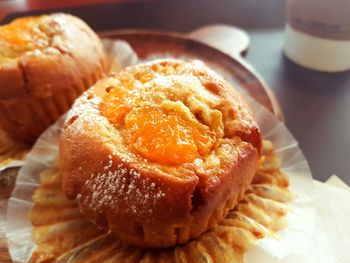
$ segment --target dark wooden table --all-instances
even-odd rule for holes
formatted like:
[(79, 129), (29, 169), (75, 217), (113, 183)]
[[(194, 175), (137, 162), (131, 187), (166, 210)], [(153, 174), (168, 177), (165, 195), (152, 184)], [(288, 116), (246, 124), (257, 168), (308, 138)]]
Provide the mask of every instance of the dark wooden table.
[[(310, 165), (314, 177), (319, 180), (326, 180), (331, 174), (337, 174), (350, 185), (350, 72), (330, 74), (316, 72), (304, 69), (290, 62), (282, 55), (285, 1), (267, 0), (248, 0), (244, 1), (218, 0), (214, 1), (210, 0), (161, 0), (156, 1), (137, 3), (116, 3), (100, 4), (51, 10), (69, 12), (81, 17), (91, 25), (94, 29), (99, 31), (123, 28), (145, 28), (186, 32), (207, 24), (216, 23), (224, 23), (239, 26), (248, 31), (251, 37), (251, 46), (246, 59), (259, 71), (276, 94), (285, 115), (286, 124), (298, 141)], [(3, 21), (9, 20), (14, 16), (10, 16)], [(48, 11), (35, 11), (34, 13), (40, 13)]]
[(296, 65), (288, 60), (281, 51), (283, 44), (283, 30), (273, 30), (251, 31), (251, 48), (246, 59), (255, 67), (269, 84), (277, 96), (285, 116), (286, 124), (299, 143), (308, 161), (315, 178), (321, 180), (326, 180), (331, 174), (336, 174), (350, 185), (350, 72), (331, 74), (317, 72), (305, 69)]

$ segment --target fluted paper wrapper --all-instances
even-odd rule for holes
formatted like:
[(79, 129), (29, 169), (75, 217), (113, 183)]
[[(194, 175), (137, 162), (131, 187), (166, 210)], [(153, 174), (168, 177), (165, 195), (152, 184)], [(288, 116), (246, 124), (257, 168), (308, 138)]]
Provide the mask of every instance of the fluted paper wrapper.
[[(306, 161), (295, 140), (283, 124), (276, 119), (271, 113), (251, 98), (245, 96), (252, 108), (265, 140), (264, 147), (264, 158), (261, 162), (251, 188), (246, 194), (244, 200), (218, 225), (201, 236), (185, 245), (163, 250), (148, 250), (132, 247), (101, 231), (81, 215), (76, 202), (66, 199), (60, 187), (60, 177), (57, 169), (58, 145), (61, 128), (64, 122), (64, 116), (40, 137), (28, 156), (25, 164), (19, 173), (14, 191), (8, 203), (7, 216), (7, 237), (10, 253), (14, 262), (41, 261), (55, 259), (60, 262), (101, 262), (105, 261), (122, 262), (243, 262), (245, 254), (253, 245), (280, 262), (291, 255), (300, 253), (310, 244), (315, 222), (315, 212), (312, 194), (314, 187), (311, 175)], [(125, 42), (119, 41), (105, 42), (112, 58), (112, 63), (115, 70), (138, 62), (137, 56)], [(245, 262), (250, 262), (253, 255), (249, 254)]]

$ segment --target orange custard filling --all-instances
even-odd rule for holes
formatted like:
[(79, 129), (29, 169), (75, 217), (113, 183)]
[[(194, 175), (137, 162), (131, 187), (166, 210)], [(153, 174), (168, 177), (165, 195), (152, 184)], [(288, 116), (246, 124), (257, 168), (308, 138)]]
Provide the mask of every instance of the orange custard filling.
[(158, 108), (139, 108), (131, 112), (127, 117), (125, 123), (126, 133), (126, 137), (133, 148), (148, 160), (162, 164), (171, 165), (176, 165), (191, 162), (197, 157), (207, 154), (211, 147), (213, 139), (209, 128), (205, 129), (200, 126), (196, 127), (177, 112), (170, 112), (166, 113)]
[(132, 107), (132, 101), (128, 100), (128, 90), (125, 89), (121, 87), (115, 87), (108, 91), (108, 95), (105, 96), (101, 104), (100, 105), (100, 109), (103, 114), (110, 122), (116, 126), (120, 126), (122, 124), (125, 117), (130, 111)]
[(37, 48), (42, 46), (46, 46), (48, 43), (47, 37), (39, 28), (38, 24), (41, 18), (31, 17), (25, 18), (19, 18), (8, 24), (0, 27), (0, 41), (4, 42), (12, 46), (16, 46), (16, 50), (20, 49), (25, 50), (33, 48)]
[(196, 121), (190, 120), (182, 113), (175, 110), (163, 110), (159, 105), (145, 106), (138, 105), (141, 100), (135, 91), (121, 87), (114, 87), (103, 99), (100, 105), (100, 110), (105, 117), (117, 128), (123, 128), (122, 133), (126, 142), (131, 148), (135, 152), (150, 161), (166, 165), (178, 165), (191, 162), (196, 158), (208, 154), (214, 144), (215, 134), (210, 128)]

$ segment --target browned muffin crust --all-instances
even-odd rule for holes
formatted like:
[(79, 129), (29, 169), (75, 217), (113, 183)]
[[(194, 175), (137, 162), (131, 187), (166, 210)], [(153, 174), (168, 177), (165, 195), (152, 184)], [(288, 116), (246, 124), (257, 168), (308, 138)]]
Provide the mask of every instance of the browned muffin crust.
[(77, 97), (104, 75), (107, 69), (106, 55), (101, 42), (96, 34), (82, 21), (78, 18), (67, 14), (53, 14), (44, 16), (20, 18), (7, 25), (0, 27), (0, 126), (12, 136), (23, 141), (32, 142), (46, 128), (51, 124), (62, 114), (67, 111)]
[[(242, 196), (252, 180), (260, 153), (261, 141), (259, 130), (248, 107), (239, 94), (223, 79), (199, 62), (186, 62), (178, 60), (160, 60), (132, 67), (102, 80), (77, 100), (63, 129), (60, 146), (60, 158), (63, 181), (63, 189), (69, 198), (78, 198), (81, 211), (98, 225), (114, 233), (131, 244), (147, 247), (167, 247), (187, 242), (190, 238), (196, 238), (219, 220), (223, 218)], [(135, 150), (126, 136), (125, 121), (133, 111), (145, 107), (161, 109), (165, 112), (180, 112), (185, 115), (190, 124), (197, 122), (208, 127), (215, 135), (215, 143), (210, 146), (210, 151), (204, 154), (198, 154), (193, 161), (175, 164), (167, 164), (151, 161)], [(140, 99), (132, 100), (133, 106), (117, 125), (107, 117), (101, 107), (105, 98), (111, 96), (111, 89), (130, 87), (137, 89), (133, 94)]]

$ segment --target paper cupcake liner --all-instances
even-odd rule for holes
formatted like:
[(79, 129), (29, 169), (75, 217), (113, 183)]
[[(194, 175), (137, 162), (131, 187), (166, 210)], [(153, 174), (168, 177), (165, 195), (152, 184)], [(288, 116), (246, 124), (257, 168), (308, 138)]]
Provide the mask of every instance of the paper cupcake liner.
[(8, 253), (6, 235), (6, 224), (4, 215), (6, 214), (7, 204), (7, 199), (11, 196), (11, 192), (15, 183), (17, 172), (18, 174), (19, 167), (25, 163), (23, 161), (30, 149), (26, 146), (22, 144), (16, 142), (9, 137), (7, 133), (0, 129), (0, 190), (1, 188), (0, 195), (0, 262), (11, 262)]
[(129, 246), (117, 238), (103, 232), (80, 213), (78, 203), (67, 199), (61, 189), (61, 179), (58, 167), (54, 165), (40, 174), (40, 187), (34, 192), (33, 199), (34, 205), (29, 214), (29, 218), (33, 226), (32, 237), (36, 247), (31, 258), (31, 262), (40, 262), (55, 259), (59, 262), (95, 262), (121, 260), (125, 262), (215, 262), (230, 262), (234, 259), (242, 258), (243, 254), (259, 239), (273, 234), (283, 228), (286, 224), (287, 205), (293, 197), (288, 190), (288, 181), (286, 177), (279, 169), (279, 161), (273, 152), (271, 143), (266, 141), (263, 148), (264, 153), (252, 185), (235, 209), (229, 212), (228, 216), (216, 226), (203, 235), (185, 245), (165, 250), (150, 250), (137, 248)]
[[(175, 262), (242, 262), (246, 251), (256, 243), (277, 257), (281, 258), (302, 248), (308, 243), (313, 224), (313, 213), (309, 197), (299, 187), (299, 180), (305, 186), (312, 184), (306, 163), (297, 145), (283, 125), (276, 120), (271, 115), (266, 118), (267, 110), (261, 108), (261, 112), (257, 111), (258, 120), (263, 122), (262, 130), (266, 138), (273, 139), (272, 143), (264, 142), (264, 156), (260, 164), (251, 188), (246, 194), (244, 199), (223, 221), (203, 235), (185, 245), (165, 250), (145, 250), (129, 246), (116, 238), (104, 233), (81, 215), (76, 202), (67, 200), (60, 187), (60, 178), (57, 172), (57, 160), (59, 134), (64, 120), (62, 119), (43, 134), (29, 155), (26, 164), (20, 171), (15, 189), (9, 201), (7, 219), (7, 235), (11, 256), (16, 262), (26, 262), (30, 259), (34, 262), (50, 261), (54, 259), (59, 262)], [(288, 181), (291, 182), (291, 189), (295, 198), (291, 204), (287, 205), (291, 198), (288, 188)], [(276, 232), (286, 226), (288, 220), (288, 227), (277, 235)], [(303, 217), (304, 224), (300, 224), (299, 217)], [(272, 144), (278, 156), (273, 155)], [(270, 129), (265, 122), (271, 123)], [(289, 177), (284, 176), (285, 171)]]
[[(309, 168), (297, 144), (284, 125), (262, 106), (247, 96), (248, 101), (254, 112), (265, 139), (271, 141), (278, 158), (274, 157), (271, 145), (265, 143), (265, 157), (255, 178), (251, 189), (247, 192), (243, 201), (218, 225), (195, 240), (181, 246), (165, 250), (145, 250), (129, 246), (113, 237), (102, 232), (87, 220), (82, 217), (75, 201), (68, 201), (60, 190), (59, 183), (60, 178), (55, 171), (60, 130), (64, 120), (61, 119), (41, 136), (32, 150), (18, 176), (15, 189), (8, 203), (7, 218), (7, 239), (12, 259), (16, 262), (27, 262), (30, 258), (34, 261), (49, 261), (56, 257), (56, 261), (63, 262), (227, 262), (242, 262), (246, 251), (255, 244), (275, 258), (282, 259), (305, 248), (310, 241), (315, 217), (310, 191), (313, 187)], [(125, 43), (123, 48), (116, 49), (117, 56), (122, 54), (127, 58), (123, 63), (129, 65), (135, 63), (135, 54), (125, 54)], [(290, 195), (286, 187), (288, 180), (294, 197), (293, 203), (288, 203)], [(288, 221), (287, 227), (275, 234), (277, 231), (286, 226)], [(133, 52), (129, 47), (127, 52)]]
[(80, 80), (78, 80), (69, 87), (61, 90), (56, 90), (54, 96), (42, 97), (30, 96), (19, 98), (3, 100), (0, 100), (0, 114), (1, 118), (0, 123), (4, 130), (14, 138), (19, 139), (24, 142), (31, 143), (48, 127), (52, 124), (63, 114), (68, 111), (75, 100), (78, 97), (87, 89), (92, 86), (95, 82), (103, 76), (105, 67), (104, 62), (101, 61), (100, 66), (96, 71)]

